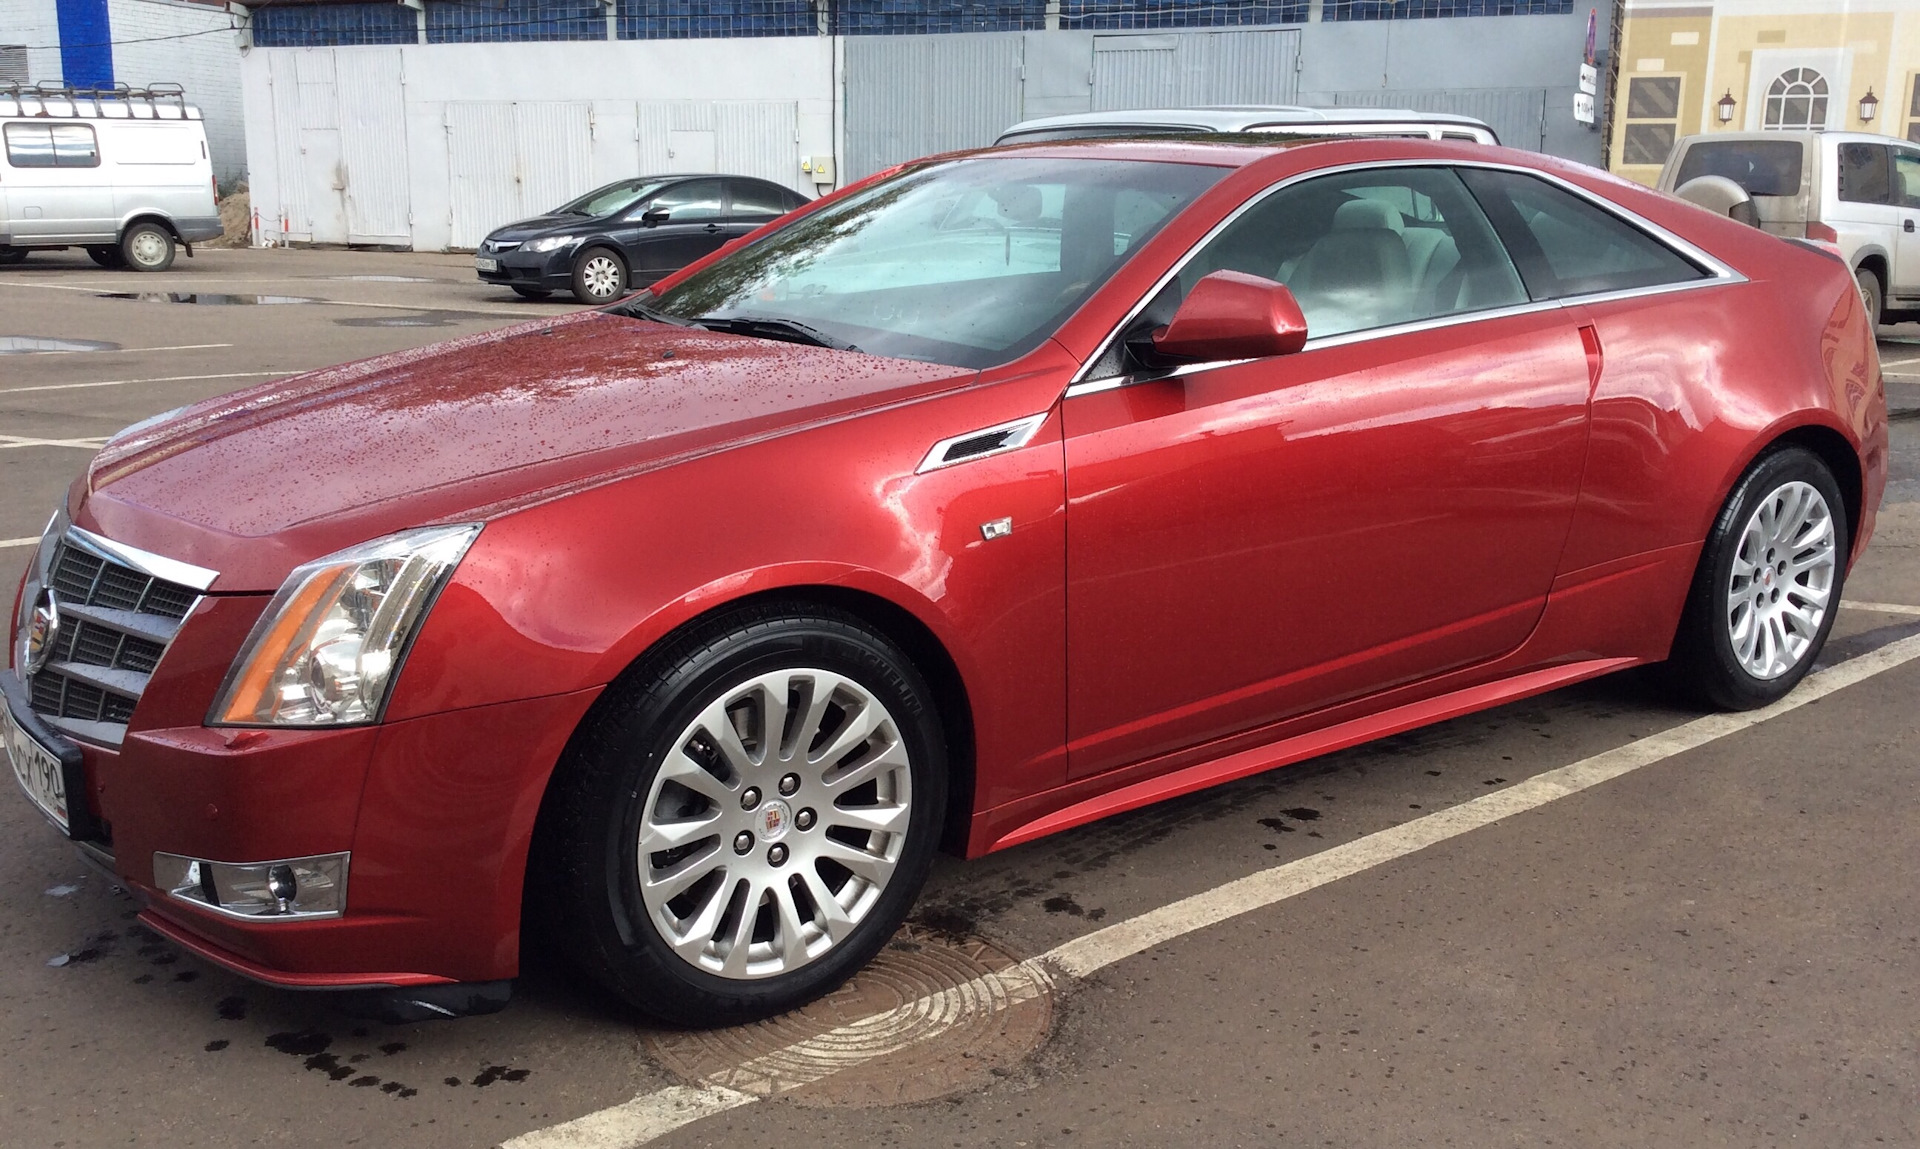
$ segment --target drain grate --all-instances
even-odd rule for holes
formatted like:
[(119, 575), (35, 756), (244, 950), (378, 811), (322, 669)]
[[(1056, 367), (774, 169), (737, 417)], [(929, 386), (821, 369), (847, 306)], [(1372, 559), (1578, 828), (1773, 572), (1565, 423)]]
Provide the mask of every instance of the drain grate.
[[(645, 1036), (646, 1048), (669, 1070), (691, 1083), (715, 1080), (771, 1091), (802, 1105), (861, 1108), (922, 1102), (983, 1086), (1008, 1073), (1041, 1045), (1051, 1027), (1052, 1003), (1046, 992), (1010, 997), (1000, 991), (991, 975), (1015, 968), (1018, 959), (978, 937), (948, 940), (907, 927), (866, 967), (838, 991), (802, 1009), (758, 1023), (710, 1031), (661, 1031)], [(943, 992), (959, 1000), (957, 1010), (924, 1010), (915, 1003)], [(737, 1081), (738, 1068), (752, 1064), (756, 1083)], [(884, 1022), (835, 1032), (881, 1014)]]

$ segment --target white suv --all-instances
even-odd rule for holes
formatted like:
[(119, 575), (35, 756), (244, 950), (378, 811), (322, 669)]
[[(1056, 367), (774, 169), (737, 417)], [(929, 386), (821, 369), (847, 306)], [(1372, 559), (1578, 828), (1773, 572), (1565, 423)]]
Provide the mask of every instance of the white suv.
[(1718, 132), (1682, 137), (1664, 167), (1656, 186), (1662, 191), (1681, 192), (1690, 182), (1709, 176), (1733, 180), (1751, 199), (1761, 228), (1775, 234), (1836, 245), (1853, 270), (1868, 312), (1883, 324), (1906, 318), (1901, 313), (1920, 309), (1920, 150), (1920, 146), (1887, 136), (1863, 133), (1768, 131), (1760, 132)]

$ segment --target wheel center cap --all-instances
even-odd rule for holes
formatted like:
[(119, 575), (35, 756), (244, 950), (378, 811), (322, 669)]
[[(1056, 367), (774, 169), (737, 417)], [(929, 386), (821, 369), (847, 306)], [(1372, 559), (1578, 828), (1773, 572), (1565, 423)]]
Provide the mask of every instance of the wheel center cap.
[(756, 816), (760, 826), (759, 837), (766, 842), (777, 842), (786, 835), (792, 823), (792, 813), (787, 803), (774, 798), (761, 806)]

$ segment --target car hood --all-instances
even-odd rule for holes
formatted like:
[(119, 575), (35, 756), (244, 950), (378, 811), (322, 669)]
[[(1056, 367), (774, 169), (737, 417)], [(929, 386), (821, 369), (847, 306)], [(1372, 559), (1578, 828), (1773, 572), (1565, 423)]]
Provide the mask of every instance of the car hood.
[(514, 222), (495, 229), (486, 236), (487, 242), (501, 242), (518, 243), (547, 234), (569, 230), (593, 230), (603, 222), (604, 217), (593, 217), (577, 214), (566, 213), (545, 215)]
[(425, 523), (490, 517), (551, 493), (957, 386), (976, 377), (970, 370), (679, 327), (586, 311), (284, 379), (200, 403), (113, 440), (94, 458), (74, 501), (75, 521), (115, 540), (221, 572), (213, 591), (274, 590), (294, 565), (359, 542)]

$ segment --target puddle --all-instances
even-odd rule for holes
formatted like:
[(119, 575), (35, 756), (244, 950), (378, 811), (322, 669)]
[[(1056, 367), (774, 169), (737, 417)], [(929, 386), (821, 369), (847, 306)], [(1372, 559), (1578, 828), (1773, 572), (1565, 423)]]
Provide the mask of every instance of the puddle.
[(109, 342), (7, 335), (0, 337), (0, 355), (70, 352), (85, 352), (119, 350), (120, 345)]
[(427, 277), (381, 274), (358, 274), (352, 275), (318, 276), (312, 277), (336, 281), (415, 283), (450, 282)]
[(291, 296), (212, 293), (135, 292), (97, 293), (98, 298), (118, 299), (152, 303), (169, 303), (214, 306), (303, 304), (324, 302), (314, 298)]

